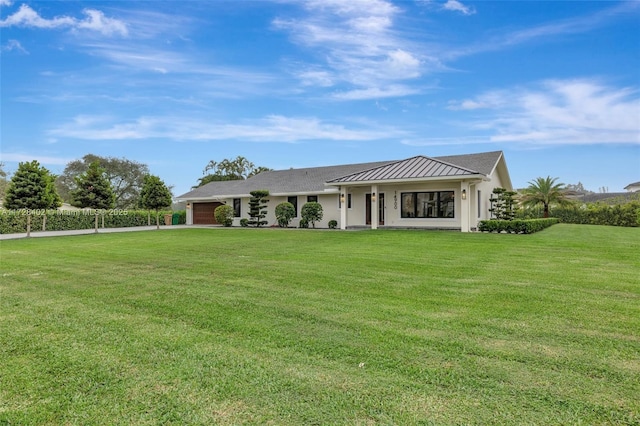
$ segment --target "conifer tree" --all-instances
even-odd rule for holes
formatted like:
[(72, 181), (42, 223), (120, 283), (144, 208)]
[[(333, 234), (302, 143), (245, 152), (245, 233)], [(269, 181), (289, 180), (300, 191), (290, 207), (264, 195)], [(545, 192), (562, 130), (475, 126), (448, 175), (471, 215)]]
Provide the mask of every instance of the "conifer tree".
[(107, 178), (105, 174), (105, 170), (100, 166), (98, 161), (94, 161), (90, 165), (86, 172), (75, 178), (77, 187), (71, 194), (72, 200), (72, 205), (82, 208), (101, 209), (110, 209), (114, 207), (115, 203), (115, 197), (111, 187), (111, 183)]
[(4, 204), (4, 207), (8, 209), (47, 209), (56, 208), (61, 205), (61, 201), (56, 191), (54, 183), (54, 178), (47, 169), (41, 166), (37, 160), (29, 162), (20, 163), (8, 186)]
[(158, 176), (152, 175), (145, 176), (142, 189), (140, 193), (142, 206), (145, 208), (156, 211), (156, 221), (157, 229), (159, 229), (159, 209), (171, 206), (172, 201), (172, 197), (171, 193), (163, 181)]
[(268, 223), (268, 221), (263, 219), (266, 217), (266, 204), (270, 201), (265, 197), (269, 196), (269, 190), (257, 190), (250, 192), (251, 196), (249, 203), (249, 212), (250, 220), (247, 222), (252, 226), (259, 227)]

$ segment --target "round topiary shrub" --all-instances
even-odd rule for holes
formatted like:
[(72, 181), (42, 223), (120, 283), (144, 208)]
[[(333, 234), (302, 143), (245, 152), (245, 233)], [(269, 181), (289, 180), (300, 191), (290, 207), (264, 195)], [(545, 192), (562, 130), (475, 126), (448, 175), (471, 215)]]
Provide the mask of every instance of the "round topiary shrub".
[(233, 222), (234, 215), (234, 211), (232, 207), (228, 205), (221, 205), (216, 208), (214, 212), (214, 216), (216, 221), (226, 227), (232, 226)]
[(336, 220), (330, 220), (328, 223), (329, 228), (331, 229), (335, 229), (337, 227), (338, 223)]
[(242, 218), (240, 221), (241, 228), (242, 227), (248, 227), (249, 225), (249, 220), (246, 218)]
[(296, 213), (293, 204), (288, 202), (284, 202), (277, 205), (275, 209), (275, 215), (279, 226), (284, 228), (288, 227), (291, 221), (295, 216)]
[(301, 218), (307, 222), (307, 228), (309, 223), (311, 223), (312, 227), (315, 228), (315, 222), (321, 221), (323, 217), (323, 209), (321, 204), (317, 202), (308, 202), (303, 205), (301, 212)]
[(304, 218), (302, 218), (299, 222), (299, 228), (308, 228), (309, 226), (308, 220), (307, 220)]

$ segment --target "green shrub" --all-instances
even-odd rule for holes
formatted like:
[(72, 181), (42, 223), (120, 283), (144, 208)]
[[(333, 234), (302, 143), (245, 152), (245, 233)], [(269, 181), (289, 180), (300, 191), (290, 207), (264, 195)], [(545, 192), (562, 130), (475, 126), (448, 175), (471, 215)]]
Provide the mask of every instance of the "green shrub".
[(323, 209), (321, 204), (317, 202), (308, 202), (303, 205), (301, 212), (301, 216), (307, 223), (307, 228), (309, 223), (311, 223), (312, 227), (315, 228), (315, 222), (321, 221), (323, 216)]
[(558, 218), (548, 218), (546, 219), (508, 220), (486, 220), (480, 221), (478, 229), (483, 232), (494, 232), (499, 233), (503, 232), (507, 233), (524, 234), (531, 234), (542, 230), (559, 222)]
[[(43, 230), (50, 231), (78, 230), (83, 229), (93, 229), (95, 225), (95, 216), (98, 212), (98, 228), (111, 228), (141, 226), (148, 226), (149, 211), (143, 210), (131, 210), (109, 209), (102, 210), (32, 210), (31, 219), (31, 230), (35, 232)], [(27, 210), (0, 210), (0, 233), (2, 234), (26, 232)], [(161, 211), (160, 216), (170, 213), (170, 211)]]
[(296, 215), (295, 207), (290, 202), (284, 202), (277, 205), (275, 209), (275, 215), (279, 226), (284, 228), (288, 227), (291, 221)]
[(299, 220), (299, 228), (307, 228), (309, 227), (309, 223), (307, 219), (303, 218)]
[(338, 223), (336, 220), (330, 220), (328, 223), (329, 228), (331, 229), (335, 229), (337, 227)]
[(246, 218), (242, 218), (240, 221), (241, 228), (242, 227), (248, 227), (249, 225), (249, 220)]
[(214, 211), (214, 216), (216, 221), (220, 224), (226, 227), (232, 226), (233, 222), (234, 214), (235, 214), (234, 210), (231, 206), (227, 205), (219, 205)]

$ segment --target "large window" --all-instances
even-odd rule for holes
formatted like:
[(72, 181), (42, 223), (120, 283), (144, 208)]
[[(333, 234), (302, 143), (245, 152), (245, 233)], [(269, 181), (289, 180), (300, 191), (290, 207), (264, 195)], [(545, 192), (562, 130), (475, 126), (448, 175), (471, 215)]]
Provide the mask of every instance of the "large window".
[(234, 217), (240, 217), (241, 215), (241, 199), (239, 198), (234, 198), (233, 201)]
[(295, 213), (295, 217), (298, 217), (297, 198), (297, 196), (288, 196), (287, 201), (288, 202), (293, 205)]
[(453, 191), (440, 191), (436, 192), (414, 192), (401, 194), (401, 218), (454, 218), (455, 207)]

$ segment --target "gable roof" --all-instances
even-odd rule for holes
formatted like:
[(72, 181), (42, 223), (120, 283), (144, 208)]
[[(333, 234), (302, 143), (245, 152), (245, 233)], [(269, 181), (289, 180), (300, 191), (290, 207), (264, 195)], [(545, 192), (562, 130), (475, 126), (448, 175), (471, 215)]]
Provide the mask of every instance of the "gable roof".
[(423, 156), (417, 156), (408, 159), (395, 162), (352, 174), (328, 181), (328, 183), (346, 183), (378, 181), (444, 177), (481, 175), (477, 171), (464, 168), (436, 159)]
[[(501, 150), (483, 153), (436, 157), (419, 156), (404, 160), (374, 162), (309, 168), (291, 169), (263, 172), (245, 180), (211, 182), (177, 197), (178, 200), (207, 200), (248, 196), (252, 190), (267, 189), (271, 195), (308, 194), (320, 193), (335, 190), (327, 188), (326, 183), (336, 184), (341, 179), (351, 179), (342, 182), (354, 182), (358, 176), (362, 177), (368, 173), (389, 176), (403, 176), (412, 173), (422, 174), (422, 178), (462, 177), (467, 176), (471, 177), (480, 175), (489, 176), (497, 166), (502, 156)], [(388, 176), (380, 179), (394, 179)]]

